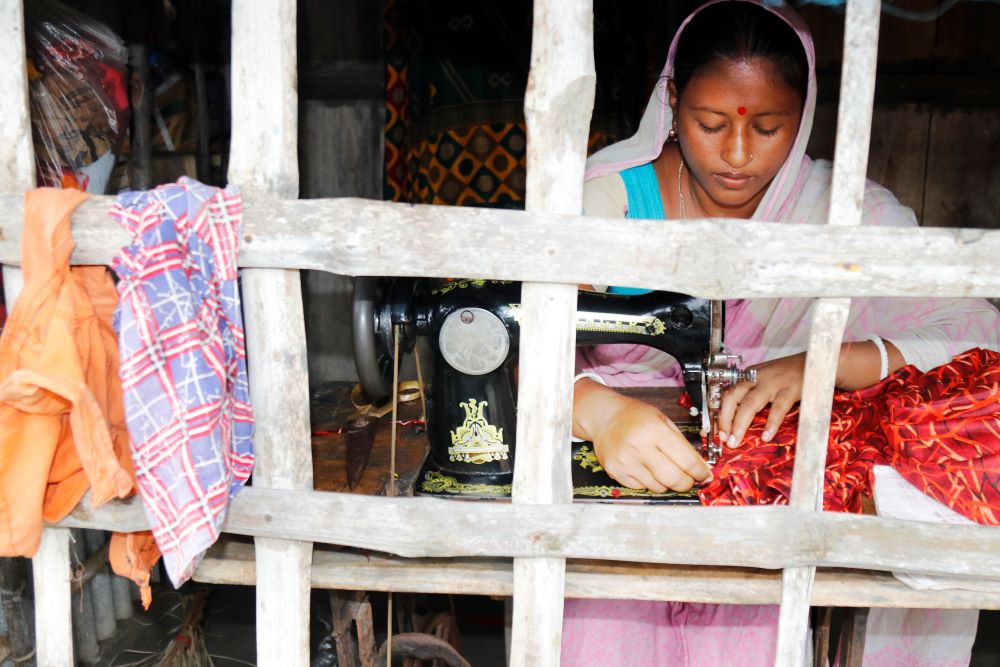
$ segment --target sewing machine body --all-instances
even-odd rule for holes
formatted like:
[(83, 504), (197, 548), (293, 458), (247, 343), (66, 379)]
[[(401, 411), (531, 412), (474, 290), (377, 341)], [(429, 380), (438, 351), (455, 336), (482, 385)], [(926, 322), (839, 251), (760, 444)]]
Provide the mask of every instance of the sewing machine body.
[[(371, 310), (355, 308), (356, 356), (363, 385), (368, 393), (378, 398), (392, 391), (384, 381), (393, 360), (393, 330), (399, 331), (398, 353), (411, 350), (419, 335), (427, 336), (434, 356), (434, 380), (429, 392), (428, 424), (431, 452), (417, 485), (418, 493), (478, 498), (509, 496), (516, 448), (516, 401), (515, 366), (520, 342), (520, 282), (465, 280), (433, 286), (427, 280), (399, 279), (386, 284), (380, 294), (370, 293)], [(705, 382), (711, 375), (713, 338), (721, 344), (721, 304), (685, 295), (663, 292), (629, 296), (583, 291), (579, 292), (576, 323), (577, 345), (622, 343), (646, 345), (666, 352), (681, 364), (684, 384), (694, 406), (704, 406), (711, 390)], [(619, 486), (602, 471), (587, 443), (573, 445), (574, 486), (587, 489), (582, 498), (680, 499), (691, 503), (691, 494), (637, 494)], [(701, 417), (695, 409), (687, 435), (695, 446), (702, 449)], [(377, 356), (379, 367), (363, 369), (363, 358)], [(374, 330), (374, 345), (362, 343), (359, 357), (358, 340)]]

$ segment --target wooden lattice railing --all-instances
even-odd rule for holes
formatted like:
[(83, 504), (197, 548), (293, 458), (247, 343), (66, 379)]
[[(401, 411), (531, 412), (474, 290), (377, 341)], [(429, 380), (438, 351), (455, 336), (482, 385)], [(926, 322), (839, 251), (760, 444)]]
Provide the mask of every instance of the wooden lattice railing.
[[(1000, 608), (996, 593), (911, 591), (883, 573), (897, 571), (1000, 577), (1000, 531), (820, 512), (822, 476), (836, 361), (851, 296), (1000, 295), (1000, 231), (858, 228), (870, 130), (879, 15), (878, 2), (849, 2), (830, 226), (780, 225), (723, 220), (643, 223), (579, 218), (586, 137), (593, 99), (592, 9), (589, 0), (543, 0), (535, 3), (532, 64), (526, 102), (529, 144), (526, 212), (456, 209), (344, 199), (298, 201), (295, 0), (234, 1), (231, 181), (246, 195), (244, 241), (240, 255), (258, 461), (253, 486), (242, 491), (232, 505), (225, 532), (255, 537), (255, 549), (231, 544), (204, 562), (197, 576), (203, 580), (257, 585), (258, 662), (264, 665), (308, 665), (309, 586), (394, 590), (514, 594), (512, 666), (557, 665), (564, 593), (576, 596), (782, 603), (777, 665), (801, 665), (809, 603)], [(812, 322), (791, 507), (669, 508), (572, 504), (565, 444), (570, 431), (574, 291), (577, 283), (640, 285), (715, 298), (819, 296)], [(456, 503), (426, 498), (364, 497), (313, 491), (304, 324), (297, 268), (353, 275), (470, 276), (524, 281), (517, 458), (513, 504)], [(17, 294), (22, 191), (33, 185), (20, 0), (0, 0), (0, 24), (17, 29), (0, 43), (0, 91), (0, 233), (0, 255), (9, 301)], [(34, 566), (37, 617), (46, 623), (38, 636), (39, 665), (72, 665), (68, 527), (138, 530), (147, 525), (137, 500), (91, 509), (85, 501), (61, 526), (46, 529)], [(107, 263), (126, 237), (106, 216), (111, 198), (94, 197), (74, 214), (75, 263)], [(404, 559), (313, 551), (313, 543), (344, 545), (408, 557)], [(746, 568), (783, 569), (778, 576)]]

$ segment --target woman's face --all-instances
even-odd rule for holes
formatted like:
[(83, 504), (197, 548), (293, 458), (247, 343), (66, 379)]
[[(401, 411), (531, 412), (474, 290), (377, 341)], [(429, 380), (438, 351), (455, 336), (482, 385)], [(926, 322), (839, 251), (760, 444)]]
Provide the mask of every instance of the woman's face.
[(746, 61), (720, 60), (701, 68), (691, 79), (679, 100), (672, 80), (668, 88), (682, 154), (691, 176), (690, 187), (700, 207), (711, 217), (747, 218), (752, 216), (766, 189), (785, 161), (796, 137), (801, 119), (803, 102), (799, 92), (783, 81), (774, 63), (764, 57)]

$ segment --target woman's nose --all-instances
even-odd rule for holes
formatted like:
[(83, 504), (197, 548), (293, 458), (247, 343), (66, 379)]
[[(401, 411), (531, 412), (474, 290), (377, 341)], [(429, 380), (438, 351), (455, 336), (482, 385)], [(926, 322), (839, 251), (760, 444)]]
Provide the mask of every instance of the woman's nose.
[(752, 160), (752, 156), (744, 131), (737, 129), (730, 133), (723, 148), (722, 158), (733, 168), (738, 170), (747, 165)]

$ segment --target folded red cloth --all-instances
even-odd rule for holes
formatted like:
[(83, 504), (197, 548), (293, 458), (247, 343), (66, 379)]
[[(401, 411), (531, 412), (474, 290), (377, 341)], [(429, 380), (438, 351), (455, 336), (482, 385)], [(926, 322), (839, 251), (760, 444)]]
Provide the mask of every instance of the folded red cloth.
[[(909, 365), (875, 385), (862, 390), (834, 393), (824, 487), (824, 509), (831, 511), (861, 512), (861, 497), (871, 494), (873, 464), (889, 464), (925, 493), (981, 524), (1000, 525), (1000, 353), (975, 348), (956, 357), (949, 363), (924, 373)], [(725, 451), (714, 469), (714, 480), (698, 492), (704, 505), (786, 504), (789, 498), (799, 409), (790, 412), (770, 443), (760, 440), (768, 412), (757, 414), (739, 449)]]

